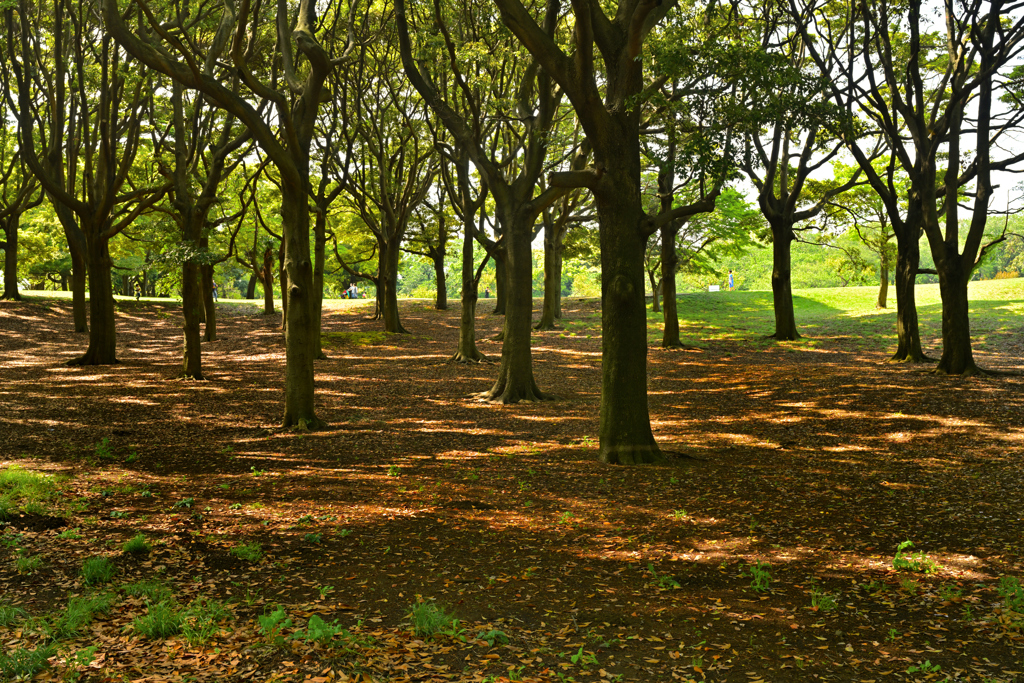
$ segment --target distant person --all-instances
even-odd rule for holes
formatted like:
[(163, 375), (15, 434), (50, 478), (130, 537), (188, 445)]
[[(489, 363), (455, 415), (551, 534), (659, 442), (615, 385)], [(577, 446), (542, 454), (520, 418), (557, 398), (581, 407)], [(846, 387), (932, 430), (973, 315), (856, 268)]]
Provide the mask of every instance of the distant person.
[(490, 291), (488, 286), (486, 289), (485, 287), (484, 298), (490, 298)]
[(212, 283), (212, 296), (215, 302), (219, 301), (218, 300), (218, 285), (215, 280)]
[(735, 286), (734, 281), (734, 277), (733, 272), (730, 268), (728, 275), (728, 288), (730, 291), (734, 289)]
[(141, 297), (142, 293), (142, 289), (140, 284), (137, 279), (134, 284), (134, 291), (136, 300), (139, 301)]

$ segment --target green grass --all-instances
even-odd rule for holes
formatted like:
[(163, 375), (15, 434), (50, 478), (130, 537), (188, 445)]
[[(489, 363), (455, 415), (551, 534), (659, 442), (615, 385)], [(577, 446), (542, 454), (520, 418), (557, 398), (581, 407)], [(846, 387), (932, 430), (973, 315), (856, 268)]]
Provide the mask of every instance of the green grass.
[[(847, 338), (864, 347), (888, 350), (895, 342), (896, 301), (894, 287), (889, 288), (888, 309), (876, 309), (877, 286), (839, 288), (794, 289), (794, 304), (797, 327), (805, 339), (787, 343), (799, 347), (812, 345), (816, 337)], [(733, 340), (753, 348), (766, 348), (777, 343), (764, 338), (774, 331), (773, 299), (771, 291), (736, 291), (686, 294), (678, 296), (678, 312), (682, 342), (700, 346), (719, 340)], [(1024, 278), (972, 282), (968, 287), (973, 337), (981, 344), (990, 336), (1017, 333), (1020, 317), (1024, 312)], [(937, 284), (917, 285), (915, 292), (922, 338), (941, 337), (941, 300)], [(649, 338), (655, 343), (661, 339), (663, 317), (661, 313), (653, 313), (648, 305)], [(578, 333), (600, 334), (600, 320), (585, 320), (572, 329)]]
[(412, 623), (414, 633), (419, 637), (428, 637), (438, 633), (451, 632), (457, 628), (458, 620), (444, 608), (432, 601), (426, 601), (413, 604), (409, 616)]
[(123, 547), (123, 551), (128, 554), (137, 555), (148, 554), (152, 549), (150, 545), (143, 534), (140, 533), (125, 543)]
[(261, 545), (255, 542), (248, 544), (242, 544), (233, 548), (229, 551), (232, 555), (240, 559), (255, 563), (260, 561), (263, 556)]
[(12, 681), (20, 677), (30, 677), (43, 670), (49, 666), (48, 659), (56, 653), (57, 647), (56, 643), (32, 650), (21, 648), (9, 651), (0, 651), (0, 680)]
[(0, 603), (0, 627), (5, 627), (10, 626), (16, 623), (21, 619), (25, 617), (26, 613), (21, 609), (5, 603)]
[(147, 602), (156, 603), (168, 600), (172, 595), (172, 589), (163, 583), (158, 581), (141, 581), (131, 584), (125, 585), (121, 589), (126, 595), (144, 598)]
[(57, 495), (57, 489), (54, 477), (37, 473), (18, 466), (12, 466), (0, 471), (0, 519), (8, 518), (20, 509), (39, 514), (45, 514), (49, 509), (49, 502)]
[(112, 561), (109, 557), (102, 556), (98, 556), (87, 559), (83, 565), (81, 573), (82, 578), (85, 585), (90, 586), (105, 583), (111, 580), (116, 572), (116, 568)]
[(367, 332), (329, 332), (322, 335), (324, 345), (339, 346), (371, 346), (384, 343), (387, 339), (387, 333), (378, 331), (371, 331)]
[(70, 598), (66, 610), (51, 621), (49, 628), (51, 636), (58, 639), (63, 639), (77, 636), (94, 619), (97, 614), (106, 614), (114, 603), (114, 594), (98, 594), (100, 595), (84, 596)]

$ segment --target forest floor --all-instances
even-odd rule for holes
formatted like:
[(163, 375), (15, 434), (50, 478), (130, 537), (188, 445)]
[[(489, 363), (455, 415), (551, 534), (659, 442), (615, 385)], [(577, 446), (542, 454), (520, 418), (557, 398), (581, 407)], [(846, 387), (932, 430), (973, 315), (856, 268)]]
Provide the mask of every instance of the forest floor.
[[(600, 385), (600, 314), (595, 300), (567, 300), (559, 330), (534, 333), (537, 384), (558, 400), (509, 407), (480, 403), (471, 396), (490, 387), (498, 366), (450, 364), (458, 333), (458, 303), (443, 313), (420, 301), (401, 304), (408, 335), (383, 335), (368, 302), (336, 302), (323, 318), (327, 360), (317, 362), (318, 413), (330, 426), (316, 433), (281, 431), (284, 350), (279, 317), (260, 316), (254, 307), (221, 304), (217, 340), (203, 345), (208, 382), (174, 380), (180, 364), (180, 311), (170, 303), (118, 301), (119, 365), (69, 368), (64, 362), (83, 352), (88, 339), (71, 331), (70, 301), (32, 299), (0, 303), (0, 490), (11, 510), (0, 538), (0, 679), (107, 681), (490, 681), (864, 681), (1024, 681), (1024, 377), (935, 377), (926, 366), (888, 364), (888, 350), (820, 317), (807, 338), (790, 344), (763, 341), (770, 310), (726, 335), (717, 321), (684, 324), (684, 336), (701, 341), (701, 350), (662, 351), (652, 317), (649, 382), (652, 423), (660, 444), (680, 456), (661, 466), (625, 468), (596, 460)], [(1024, 371), (1024, 324), (1019, 316), (975, 346), (979, 364), (1006, 371)], [(493, 301), (483, 301), (478, 319), (481, 350), (499, 357)]]

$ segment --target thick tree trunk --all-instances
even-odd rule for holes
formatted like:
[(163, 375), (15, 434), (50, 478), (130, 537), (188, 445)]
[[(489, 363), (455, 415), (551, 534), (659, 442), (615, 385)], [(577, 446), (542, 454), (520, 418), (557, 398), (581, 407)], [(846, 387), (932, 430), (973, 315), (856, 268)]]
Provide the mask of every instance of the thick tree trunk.
[(317, 429), (327, 425), (316, 416), (314, 404), (314, 330), (313, 309), (315, 298), (313, 283), (313, 265), (310, 257), (309, 230), (309, 214), (306, 201), (306, 191), (282, 182), (282, 215), (285, 269), (287, 273), (287, 284), (282, 286), (282, 296), (287, 299), (287, 321), (285, 331), (286, 351), (285, 406), (282, 426), (286, 428), (294, 426), (300, 429)]
[(5, 240), (4, 249), (5, 253), (4, 260), (4, 292), (1, 298), (18, 301), (22, 299), (18, 287), (17, 267), (18, 261), (18, 231), (20, 219), (20, 214), (14, 214), (7, 219), (4, 226)]
[(397, 288), (397, 278), (400, 253), (397, 240), (386, 242), (378, 239), (379, 253), (379, 275), (383, 285), (383, 295), (380, 300), (381, 314), (384, 324), (384, 331), (390, 333), (409, 333), (401, 324), (399, 314)]
[(914, 229), (910, 231), (915, 236), (911, 239), (899, 239), (897, 245), (897, 260), (895, 276), (895, 288), (897, 307), (897, 331), (898, 345), (897, 350), (890, 360), (894, 362), (925, 362), (929, 360), (922, 350), (916, 305), (915, 288), (917, 271), (920, 257), (919, 244), (919, 230)]
[(200, 380), (204, 379), (202, 370), (201, 351), (201, 337), (200, 330), (203, 307), (203, 292), (201, 271), (202, 267), (192, 262), (185, 262), (182, 267), (182, 294), (184, 345), (182, 377), (191, 379)]
[(494, 251), (492, 258), (495, 265), (495, 306), (493, 314), (498, 315), (505, 315), (508, 284), (507, 277), (507, 249), (504, 247), (500, 247)]
[(544, 254), (544, 297), (541, 317), (535, 329), (540, 330), (555, 330), (555, 320), (561, 317), (560, 309), (562, 260), (562, 240), (560, 232), (554, 224), (550, 222), (545, 225)]
[(614, 464), (636, 464), (658, 462), (662, 457), (650, 425), (647, 390), (647, 327), (644, 282), (644, 253), (646, 241), (639, 228), (646, 218), (640, 203), (638, 153), (619, 149), (614, 160), (633, 161), (637, 167), (621, 169), (622, 163), (608, 163), (598, 191), (594, 193), (599, 219), (602, 273), (602, 388), (600, 431), (600, 460)]
[(86, 301), (87, 281), (89, 272), (85, 253), (71, 246), (72, 270), (71, 284), (72, 298), (73, 324), (76, 333), (87, 333), (89, 329), (89, 306)]
[(506, 239), (506, 313), (503, 331), (503, 346), (497, 381), (490, 390), (481, 394), (481, 399), (497, 403), (510, 404), (522, 401), (539, 401), (554, 398), (539, 390), (534, 378), (532, 366), (532, 310), (533, 306), (532, 287), (532, 225), (524, 218), (525, 206), (507, 207), (503, 213), (503, 226)]
[(435, 310), (448, 310), (448, 298), (444, 259), (444, 254), (443, 250), (439, 250), (432, 258), (435, 275), (436, 285)]
[(876, 303), (876, 307), (883, 309), (887, 308), (887, 298), (889, 274), (889, 265), (887, 260), (883, 255), (880, 265), (880, 284)]
[(199, 269), (200, 277), (201, 311), (205, 325), (204, 332), (204, 340), (208, 342), (216, 341), (217, 325), (216, 303), (213, 298), (214, 269), (212, 264), (204, 264)]
[(245, 298), (248, 300), (255, 300), (255, 295), (256, 285), (259, 279), (255, 274), (250, 274), (246, 290)]
[(968, 285), (970, 278), (970, 270), (963, 267), (961, 259), (955, 252), (942, 261), (938, 268), (942, 303), (942, 319), (943, 351), (935, 372), (941, 374), (971, 376), (981, 372), (975, 363), (971, 343), (968, 296)]
[(105, 365), (117, 363), (115, 317), (111, 270), (113, 265), (109, 250), (109, 241), (100, 234), (101, 228), (97, 226), (87, 231), (89, 264), (88, 268), (90, 321), (89, 330), (89, 347), (84, 355), (69, 362), (69, 365)]
[(775, 321), (775, 332), (770, 336), (780, 341), (790, 341), (800, 339), (796, 326), (792, 292), (791, 273), (791, 244), (793, 239), (791, 226), (781, 224), (772, 226), (773, 238), (773, 259), (772, 284)]

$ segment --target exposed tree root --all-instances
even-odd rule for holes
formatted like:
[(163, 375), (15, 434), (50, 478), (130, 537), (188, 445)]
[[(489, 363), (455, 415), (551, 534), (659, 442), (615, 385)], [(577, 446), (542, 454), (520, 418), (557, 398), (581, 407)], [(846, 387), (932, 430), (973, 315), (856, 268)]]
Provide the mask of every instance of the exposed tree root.
[(901, 354), (897, 352), (886, 362), (893, 363), (933, 363), (938, 362), (938, 359), (932, 358), (924, 354)]
[(799, 333), (794, 333), (794, 335), (781, 334), (777, 332), (766, 336), (765, 339), (773, 339), (777, 341), (796, 341), (803, 338)]
[(555, 400), (556, 396), (542, 392), (534, 386), (531, 390), (513, 390), (509, 387), (503, 387), (499, 384), (490, 390), (473, 395), (477, 400), (497, 405), (509, 405), (519, 403), (529, 403)]
[(542, 320), (532, 329), (542, 331), (552, 331), (557, 329), (553, 322), (546, 322)]
[(461, 351), (457, 352), (449, 359), (448, 363), (473, 364), (478, 364), (487, 362), (491, 362), (486, 355), (475, 349), (473, 354), (466, 354)]
[(94, 358), (95, 354), (87, 352), (86, 354), (77, 358), (67, 361), (66, 365), (70, 367), (104, 365), (113, 365), (120, 364), (120, 361), (116, 358), (109, 361), (100, 361)]
[(293, 431), (300, 432), (316, 431), (328, 427), (326, 422), (316, 417), (308, 418), (300, 418), (296, 419), (290, 416), (286, 415), (281, 425), (281, 429), (289, 429)]
[(608, 447), (602, 446), (599, 457), (602, 462), (609, 464), (630, 465), (653, 464), (665, 463), (666, 459), (665, 455), (655, 443), (643, 446), (627, 446)]
[(702, 348), (692, 345), (685, 344), (681, 342), (673, 342), (668, 344), (662, 343), (661, 348), (668, 350), (704, 351)]

